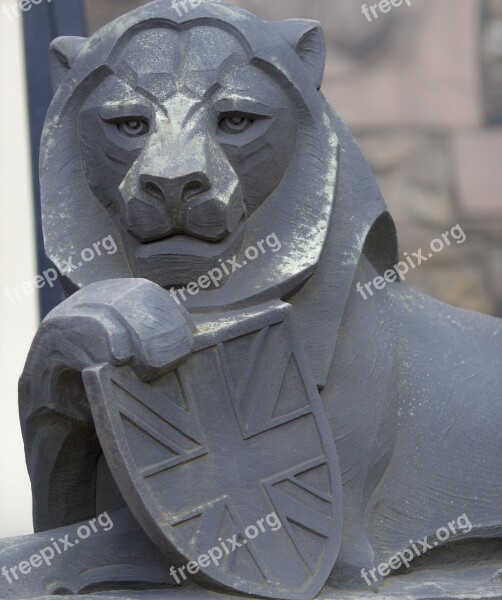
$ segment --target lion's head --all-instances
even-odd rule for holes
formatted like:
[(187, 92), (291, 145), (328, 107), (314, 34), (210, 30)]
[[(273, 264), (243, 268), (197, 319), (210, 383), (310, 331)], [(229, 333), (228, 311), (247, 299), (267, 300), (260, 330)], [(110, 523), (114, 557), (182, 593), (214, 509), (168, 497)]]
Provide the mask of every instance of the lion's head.
[[(103, 234), (116, 236), (122, 243), (121, 251), (104, 261), (86, 265), (66, 277), (76, 286), (116, 276), (143, 276), (165, 287), (186, 285), (230, 257), (238, 256), (249, 246), (273, 233), (281, 239), (281, 253), (264, 255), (259, 267), (231, 273), (225, 283), (225, 296), (239, 303), (274, 290), (290, 291), (310, 274), (318, 261), (326, 236), (333, 203), (337, 166), (337, 139), (333, 130), (331, 112), (320, 91), (325, 59), (324, 37), (318, 22), (302, 20), (267, 22), (224, 2), (206, 0), (186, 14), (172, 0), (157, 0), (104, 27), (91, 38), (58, 38), (51, 47), (55, 96), (47, 119), (42, 147), (44, 224), (47, 252), (59, 267), (66, 257), (92, 244)], [(215, 304), (222, 288), (202, 293), (196, 302)]]

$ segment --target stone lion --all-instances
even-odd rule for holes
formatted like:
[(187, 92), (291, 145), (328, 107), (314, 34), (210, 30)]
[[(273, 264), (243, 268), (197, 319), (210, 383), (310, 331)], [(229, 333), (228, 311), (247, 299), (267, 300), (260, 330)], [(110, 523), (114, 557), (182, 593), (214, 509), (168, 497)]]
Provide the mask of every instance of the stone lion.
[[(502, 523), (502, 325), (497, 319), (448, 306), (404, 287), (394, 272), (398, 259), (395, 228), (374, 178), (353, 137), (321, 93), (326, 51), (320, 23), (300, 19), (268, 22), (221, 0), (184, 3), (156, 0), (108, 24), (90, 38), (59, 38), (50, 45), (54, 94), (43, 134), (41, 157), (44, 232), (47, 253), (59, 269), (66, 299), (45, 319), (34, 342), (20, 384), (20, 410), (34, 500), (35, 537), (5, 541), (1, 555), (9, 566), (55, 536), (101, 513), (119, 511), (113, 533), (97, 535), (61, 557), (59, 572), (12, 579), (3, 598), (173, 585), (168, 568), (181, 548), (166, 542), (165, 525), (151, 515), (149, 502), (124, 472), (120, 448), (100, 411), (97, 386), (86, 373), (100, 365), (131, 370), (142, 384), (166, 390), (175, 370), (189, 364), (198, 348), (197, 335), (213, 336), (230, 322), (233, 331), (273, 309), (288, 311), (300, 378), (288, 388), (293, 399), (305, 385), (326, 451), (330, 476), (301, 484), (311, 496), (304, 506), (334, 505), (332, 532), (300, 523), (284, 507), (282, 524), (299, 526), (298, 548), (305, 549), (309, 586), (286, 590), (263, 574), (264, 588), (231, 583), (239, 591), (280, 598), (311, 598), (320, 591), (359, 589), (354, 598), (398, 580), (397, 597), (420, 592), (420, 585), (440, 582), (451, 595), (470, 592), (473, 582), (488, 593), (501, 549)], [(110, 235), (118, 250), (68, 271), (64, 260)], [(190, 486), (210, 486), (217, 472), (209, 470), (177, 489), (163, 488), (166, 497), (190, 499)], [(286, 438), (285, 447), (292, 456), (308, 444), (308, 435)], [(229, 585), (212, 572), (194, 580), (205, 585)], [(243, 476), (258, 469), (243, 458), (235, 467)], [(225, 571), (247, 577), (237, 558)], [(238, 345), (231, 350), (242, 371), (247, 368)], [(273, 345), (261, 348), (266, 361), (274, 360)], [(379, 281), (370, 295), (362, 283)], [(332, 495), (314, 489), (326, 481)], [(219, 423), (224, 448), (227, 423)], [(190, 381), (210, 372), (200, 367)], [(215, 400), (207, 383), (207, 403)]]

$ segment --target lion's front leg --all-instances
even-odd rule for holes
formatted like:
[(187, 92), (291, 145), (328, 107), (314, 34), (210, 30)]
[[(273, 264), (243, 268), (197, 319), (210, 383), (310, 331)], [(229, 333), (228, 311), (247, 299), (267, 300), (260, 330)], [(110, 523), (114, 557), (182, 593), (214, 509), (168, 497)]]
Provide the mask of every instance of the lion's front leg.
[(100, 364), (130, 365), (141, 380), (148, 380), (166, 373), (191, 353), (192, 344), (191, 322), (186, 312), (176, 304), (169, 294), (153, 283), (136, 279), (106, 281), (91, 285), (78, 292), (51, 312), (44, 321), (33, 343), (20, 383), (20, 409), (27, 460), (33, 488), (52, 490), (46, 494), (36, 492), (34, 510), (35, 527), (38, 531), (70, 524), (95, 515), (96, 466), (101, 455), (101, 449), (95, 430), (81, 375), (84, 370)]

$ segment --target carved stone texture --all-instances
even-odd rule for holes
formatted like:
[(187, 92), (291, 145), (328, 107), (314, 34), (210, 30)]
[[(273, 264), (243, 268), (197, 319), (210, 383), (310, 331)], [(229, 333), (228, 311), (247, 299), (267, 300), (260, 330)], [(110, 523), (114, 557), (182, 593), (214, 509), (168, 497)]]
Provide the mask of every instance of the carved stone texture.
[[(246, 309), (198, 321), (193, 357), (168, 375), (149, 384), (142, 383), (130, 367), (102, 366), (84, 370), (83, 377), (99, 438), (114, 477), (140, 523), (160, 547), (172, 552), (173, 547), (189, 561), (195, 561), (209, 549), (222, 546), (218, 540), (234, 539), (236, 548), (225, 547), (221, 564), (204, 566), (196, 578), (205, 577), (239, 591), (274, 597), (293, 598), (313, 597), (320, 591), (334, 565), (340, 544), (342, 517), (341, 479), (334, 443), (317, 390), (293, 326), (290, 305), (259, 306), (254, 313)], [(282, 522), (281, 532), (256, 526), (273, 511)], [(176, 490), (176, 494), (166, 494), (166, 489)]]
[[(164, 587), (179, 579), (182, 568), (195, 578), (188, 590), (162, 590), (162, 594), (245, 594), (277, 598), (368, 597), (369, 589), (363, 573), (374, 573), (370, 587), (421, 598), (423, 562), (417, 561), (412, 581), (377, 567), (427, 535), (434, 541), (426, 576), (454, 597), (465, 597), (464, 569), (485, 593), (486, 558), (479, 550), (479, 540), (502, 538), (502, 371), (502, 329), (498, 320), (449, 307), (403, 286), (392, 268), (398, 260), (395, 228), (370, 169), (350, 133), (320, 92), (327, 49), (319, 22), (301, 19), (266, 22), (228, 3), (210, 0), (181, 4), (157, 0), (107, 25), (89, 39), (61, 38), (51, 44), (54, 92), (42, 142), (43, 219), (47, 253), (61, 271), (67, 299), (45, 319), (34, 341), (20, 384), (20, 412), (33, 491), (36, 531), (65, 531), (101, 512), (130, 509), (138, 524), (166, 559), (153, 558), (154, 565), (165, 566)], [(84, 572), (94, 572), (93, 588), (81, 587), (81, 574), (70, 568), (64, 590), (106, 592), (155, 597), (159, 570), (118, 581), (123, 549), (103, 541), (108, 568), (103, 569), (103, 552), (83, 550)], [(116, 248), (68, 272), (68, 258), (112, 236)], [(9, 586), (10, 597), (28, 598), (55, 592), (49, 579), (35, 576), (20, 590)], [(207, 554), (226, 538), (242, 544), (217, 563), (194, 565), (199, 553)], [(281, 525), (254, 538), (245, 532), (273, 513)], [(5, 563), (14, 564), (28, 539), (6, 543)], [(455, 540), (435, 535), (439, 528), (458, 523)], [(445, 561), (456, 576), (448, 579), (440, 570)], [(128, 526), (119, 523), (115, 532), (128, 538)]]

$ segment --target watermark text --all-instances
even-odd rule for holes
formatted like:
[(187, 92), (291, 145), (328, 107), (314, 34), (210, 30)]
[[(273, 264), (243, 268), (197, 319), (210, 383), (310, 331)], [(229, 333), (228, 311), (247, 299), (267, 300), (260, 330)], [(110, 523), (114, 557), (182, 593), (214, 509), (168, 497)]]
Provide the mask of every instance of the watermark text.
[(46, 546), (27, 560), (23, 560), (17, 565), (8, 568), (5, 566), (2, 567), (1, 574), (11, 586), (14, 581), (19, 581), (21, 575), (27, 575), (34, 570), (39, 568), (45, 564), (50, 567), (55, 559), (60, 555), (79, 544), (81, 540), (84, 540), (90, 537), (92, 533), (98, 533), (99, 529), (98, 524), (102, 531), (108, 532), (112, 529), (114, 524), (106, 511), (97, 517), (79, 526), (76, 530), (77, 539), (70, 540), (70, 534), (66, 534), (57, 540), (53, 537), (50, 538), (51, 545)]
[(424, 252), (421, 248), (416, 252), (412, 252), (411, 256), (406, 251), (404, 254), (405, 260), (398, 262), (393, 268), (386, 271), (382, 276), (378, 276), (363, 285), (360, 281), (356, 285), (356, 289), (365, 301), (369, 297), (374, 296), (375, 290), (383, 290), (389, 284), (394, 283), (399, 280), (405, 281), (410, 269), (415, 269), (432, 258), (436, 254), (442, 251), (446, 247), (451, 246), (453, 241), (458, 245), (462, 244), (466, 241), (467, 237), (461, 226), (457, 224), (449, 231), (442, 234), (441, 238), (434, 239), (430, 244), (430, 251), (424, 256)]

